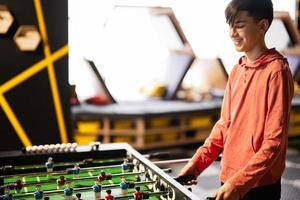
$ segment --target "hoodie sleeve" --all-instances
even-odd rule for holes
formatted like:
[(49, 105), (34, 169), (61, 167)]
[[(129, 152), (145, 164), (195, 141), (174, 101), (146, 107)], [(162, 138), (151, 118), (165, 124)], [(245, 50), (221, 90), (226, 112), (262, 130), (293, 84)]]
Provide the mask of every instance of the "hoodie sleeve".
[(223, 137), (227, 130), (230, 124), (230, 100), (231, 92), (230, 81), (228, 81), (225, 91), (224, 97), (223, 99), (220, 119), (217, 121), (212, 130), (208, 138), (206, 139), (204, 144), (197, 151), (191, 160), (191, 162), (195, 164), (197, 168), (200, 173), (210, 165), (213, 161), (217, 159), (218, 155), (223, 151), (223, 143), (224, 145)]
[(258, 181), (262, 178), (265, 173), (269, 171), (272, 166), (274, 162), (286, 147), (287, 133), (292, 95), (293, 95), (293, 82), (289, 70), (285, 69), (275, 73), (272, 77), (269, 83), (268, 101), (267, 112), (265, 123), (264, 135), (264, 139), (261, 147), (256, 153), (248, 162), (245, 167), (239, 170), (235, 175), (226, 181), (236, 187), (241, 197), (243, 197), (254, 185)]

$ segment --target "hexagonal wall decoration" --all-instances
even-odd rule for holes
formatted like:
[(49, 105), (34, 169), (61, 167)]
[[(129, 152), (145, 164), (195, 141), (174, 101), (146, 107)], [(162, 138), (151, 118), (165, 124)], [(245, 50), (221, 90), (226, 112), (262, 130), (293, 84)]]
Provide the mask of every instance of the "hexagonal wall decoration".
[(12, 24), (14, 20), (14, 19), (7, 6), (3, 5), (0, 5), (0, 34), (4, 34), (7, 33)]
[(41, 37), (39, 32), (36, 26), (32, 25), (23, 25), (19, 27), (15, 35), (14, 36), (14, 40), (16, 44), (21, 51), (35, 51), (37, 48), (41, 40)]

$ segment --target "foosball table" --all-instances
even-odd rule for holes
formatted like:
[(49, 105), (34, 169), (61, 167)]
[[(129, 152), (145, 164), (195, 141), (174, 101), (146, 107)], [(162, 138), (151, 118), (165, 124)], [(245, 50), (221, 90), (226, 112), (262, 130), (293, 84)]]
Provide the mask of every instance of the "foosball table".
[(74, 144), (66, 144), (48, 145), (28, 147), (22, 151), (0, 152), (0, 199), (21, 199), (25, 200), (30, 199), (49, 199), (53, 200), (70, 199), (100, 199), (108, 200), (119, 199), (132, 199), (139, 200), (143, 199), (158, 200), (198, 200), (199, 198), (185, 187), (176, 181), (166, 173), (169, 169), (160, 169), (150, 161), (135, 150), (129, 145), (125, 143), (105, 144), (94, 143), (90, 145), (82, 146)]

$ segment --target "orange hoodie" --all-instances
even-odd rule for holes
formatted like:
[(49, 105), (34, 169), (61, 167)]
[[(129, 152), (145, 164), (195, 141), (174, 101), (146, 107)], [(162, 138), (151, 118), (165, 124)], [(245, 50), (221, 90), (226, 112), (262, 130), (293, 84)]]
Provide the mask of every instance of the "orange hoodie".
[(279, 180), (285, 168), (285, 160), (288, 132), (290, 110), (293, 93), (293, 79), (286, 59), (274, 49), (270, 49), (265, 53), (251, 63), (246, 63), (246, 57), (244, 56), (240, 59), (238, 64), (233, 68), (228, 81), (223, 101), (220, 118), (213, 128), (210, 135), (206, 140), (203, 146), (201, 146), (191, 160), (197, 167), (200, 172), (210, 165), (218, 156), (221, 152), (223, 155), (221, 165), (220, 181), (227, 182), (236, 187), (242, 198), (251, 188), (271, 184)]

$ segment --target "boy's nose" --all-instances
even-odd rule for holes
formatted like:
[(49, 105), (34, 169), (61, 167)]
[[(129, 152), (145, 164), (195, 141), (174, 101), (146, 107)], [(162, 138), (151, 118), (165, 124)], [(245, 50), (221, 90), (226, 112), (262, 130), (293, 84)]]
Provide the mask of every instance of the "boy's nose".
[(232, 37), (236, 36), (237, 32), (235, 28), (234, 27), (230, 27), (229, 33), (231, 37)]

